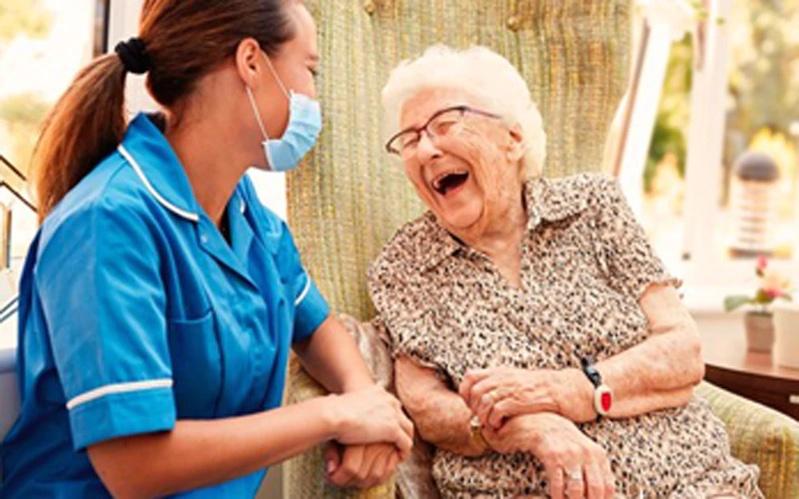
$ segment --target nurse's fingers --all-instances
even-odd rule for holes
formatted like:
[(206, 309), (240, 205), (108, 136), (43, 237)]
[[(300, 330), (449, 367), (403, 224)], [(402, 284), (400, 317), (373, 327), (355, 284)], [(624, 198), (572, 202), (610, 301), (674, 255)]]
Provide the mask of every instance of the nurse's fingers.
[(351, 486), (356, 483), (365, 479), (368, 472), (368, 463), (365, 463), (364, 458), (365, 446), (349, 446), (344, 450), (342, 461), (337, 470), (331, 475), (330, 480), (334, 485), (341, 487)]
[(382, 473), (378, 478), (374, 485), (380, 485), (388, 482), (396, 471), (397, 464), (399, 461), (399, 454), (395, 451), (389, 455)]
[(381, 483), (387, 481), (395, 471), (399, 463), (400, 463), (401, 457), (397, 451), (391, 454), (386, 471), (386, 475)]
[(340, 464), (341, 458), (341, 448), (335, 443), (330, 441), (325, 450), (324, 459), (326, 475), (328, 478), (336, 471)]
[(362, 486), (367, 488), (375, 486), (381, 483), (386, 471), (391, 456), (396, 454), (396, 452), (392, 446), (388, 446), (386, 450), (375, 457), (370, 468), (366, 479)]
[(396, 432), (394, 436), (393, 442), (399, 451), (403, 461), (409, 457), (413, 446), (413, 438), (400, 428), (397, 428)]
[(399, 423), (402, 430), (412, 439), (414, 435), (414, 426), (412, 421), (404, 412), (401, 408), (398, 409), (399, 415)]

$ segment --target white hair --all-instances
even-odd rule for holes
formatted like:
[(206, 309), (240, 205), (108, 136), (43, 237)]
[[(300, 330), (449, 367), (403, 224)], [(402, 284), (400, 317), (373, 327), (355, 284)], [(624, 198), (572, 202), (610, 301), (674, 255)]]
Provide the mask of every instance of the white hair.
[(542, 172), (546, 153), (546, 136), (541, 115), (531, 97), (527, 84), (515, 67), (505, 58), (485, 46), (476, 46), (463, 50), (456, 50), (444, 45), (435, 45), (428, 48), (420, 57), (403, 61), (392, 71), (382, 91), (382, 99), (389, 135), (399, 130), (400, 113), (405, 102), (422, 91), (432, 88), (449, 88), (463, 91), (478, 98), (491, 108), (486, 110), (500, 115), (510, 125), (519, 124), (525, 147), (525, 152), (522, 161), (528, 174), (536, 176)]

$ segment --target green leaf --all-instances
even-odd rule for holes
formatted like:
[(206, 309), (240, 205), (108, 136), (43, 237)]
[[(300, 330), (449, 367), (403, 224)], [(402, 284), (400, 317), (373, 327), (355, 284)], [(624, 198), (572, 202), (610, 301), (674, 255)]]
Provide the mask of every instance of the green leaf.
[(752, 298), (748, 296), (744, 295), (733, 295), (725, 298), (724, 303), (725, 311), (729, 312), (747, 304), (752, 304), (753, 302)]

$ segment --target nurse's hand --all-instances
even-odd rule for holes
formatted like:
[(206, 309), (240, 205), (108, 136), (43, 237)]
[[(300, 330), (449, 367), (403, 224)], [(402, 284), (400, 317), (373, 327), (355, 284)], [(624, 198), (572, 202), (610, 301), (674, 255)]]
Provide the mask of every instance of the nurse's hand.
[(393, 444), (380, 444), (358, 445), (343, 447), (332, 442), (325, 451), (326, 476), (331, 483), (339, 487), (350, 487), (369, 488), (385, 482), (391, 477), (400, 461), (400, 456)]
[(405, 414), (399, 401), (381, 387), (375, 385), (369, 388), (337, 395), (328, 395), (328, 415), (333, 431), (333, 440), (346, 445), (381, 443), (391, 443), (399, 450), (401, 459), (406, 459), (410, 454), (413, 443), (413, 424)]

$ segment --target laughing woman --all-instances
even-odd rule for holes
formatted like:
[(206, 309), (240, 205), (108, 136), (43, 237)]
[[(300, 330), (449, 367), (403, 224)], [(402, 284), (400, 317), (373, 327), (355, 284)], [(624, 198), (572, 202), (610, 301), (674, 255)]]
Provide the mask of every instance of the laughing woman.
[(507, 60), (483, 47), (459, 52), (436, 46), (414, 61), (404, 63), (392, 73), (382, 96), (395, 133), (386, 148), (401, 158), (406, 176), (430, 211), (401, 228), (370, 269), (370, 293), (391, 339), (398, 393), (422, 436), (436, 447), (433, 476), (443, 497), (516, 497), (549, 493), (554, 497), (704, 497), (709, 495), (759, 497), (757, 469), (733, 459), (723, 425), (692, 392), (704, 373), (697, 330), (674, 289), (679, 283), (667, 274), (635, 220), (616, 182), (603, 176), (584, 174), (553, 181), (540, 176), (546, 142), (540, 117), (523, 79)]
[[(268, 468), (317, 444), (332, 440), (328, 478), (337, 485), (370, 486), (385, 479), (411, 448), (413, 428), (396, 399), (374, 384), (356, 346), (303, 267), (288, 226), (261, 204), (245, 171), (252, 165), (273, 170), (291, 170), (314, 144), (322, 122), (313, 77), (318, 60), (315, 22), (299, 0), (144, 0), (138, 37), (117, 45), (115, 53), (102, 56), (83, 69), (48, 117), (33, 162), (42, 224), (29, 251), (20, 283), (18, 373), (22, 412), (0, 448), (0, 498), (173, 497), (254, 497)], [(288, 355), (293, 350), (314, 378), (336, 394), (281, 407)], [(123, 107), (127, 73), (146, 74), (148, 92), (162, 107), (158, 114), (139, 114), (128, 125)]]

